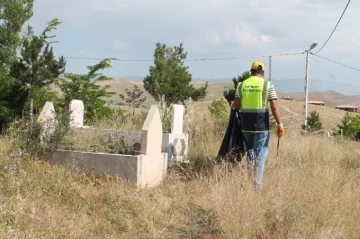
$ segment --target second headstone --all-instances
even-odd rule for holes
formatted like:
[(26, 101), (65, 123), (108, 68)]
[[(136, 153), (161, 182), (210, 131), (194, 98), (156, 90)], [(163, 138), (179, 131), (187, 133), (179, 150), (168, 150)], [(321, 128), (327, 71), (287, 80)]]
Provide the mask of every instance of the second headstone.
[(79, 127), (83, 127), (84, 115), (84, 105), (82, 101), (80, 100), (72, 100), (70, 104), (70, 117), (71, 121), (70, 123), (70, 127), (78, 128)]

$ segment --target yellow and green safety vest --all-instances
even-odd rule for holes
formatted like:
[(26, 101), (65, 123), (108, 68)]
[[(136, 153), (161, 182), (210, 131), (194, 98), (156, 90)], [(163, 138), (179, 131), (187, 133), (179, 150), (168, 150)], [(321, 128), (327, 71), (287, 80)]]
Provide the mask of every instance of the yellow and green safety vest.
[(241, 128), (243, 132), (263, 132), (269, 130), (269, 103), (268, 98), (269, 96), (270, 82), (259, 77), (255, 76), (251, 76), (251, 77), (242, 82), (238, 84), (237, 89), (237, 93), (240, 99), (240, 106)]

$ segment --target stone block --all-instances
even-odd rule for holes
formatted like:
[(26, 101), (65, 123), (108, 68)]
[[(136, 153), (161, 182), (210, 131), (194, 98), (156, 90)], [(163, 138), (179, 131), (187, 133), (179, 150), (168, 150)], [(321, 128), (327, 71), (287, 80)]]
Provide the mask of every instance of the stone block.
[(162, 152), (166, 152), (168, 156), (168, 166), (172, 166), (173, 165), (181, 162), (185, 162), (188, 151), (188, 134), (163, 134)]
[(120, 144), (132, 149), (133, 150), (137, 152), (141, 151), (141, 142), (142, 132), (140, 131), (119, 131), (120, 139)]
[(47, 162), (51, 165), (59, 165), (73, 170), (78, 172), (82, 171), (86, 171), (94, 174), (95, 176), (100, 177), (106, 173), (112, 176), (117, 176), (135, 185), (139, 188), (151, 187), (159, 184), (162, 180), (163, 176), (166, 172), (167, 168), (167, 154), (160, 154), (160, 157), (152, 158), (146, 155), (139, 155), (135, 156), (131, 155), (109, 154), (62, 150), (54, 150), (41, 158), (42, 160)]
[(133, 183), (137, 183), (138, 178), (138, 166), (140, 156), (123, 155), (115, 154), (97, 153), (74, 151), (60, 150), (56, 150), (44, 156), (43, 160), (48, 162), (52, 165), (59, 165), (79, 171), (88, 171), (93, 172), (96, 176), (100, 176), (106, 173), (114, 176), (118, 176)]
[(85, 132), (90, 134), (92, 133), (97, 135), (100, 137), (110, 137), (114, 138), (119, 139), (119, 143), (120, 145), (128, 148), (137, 152), (140, 152), (141, 148), (141, 136), (142, 132), (140, 131), (127, 131), (112, 129), (95, 128), (91, 127), (85, 127), (85, 126), (81, 128), (75, 128), (76, 131), (81, 132)]

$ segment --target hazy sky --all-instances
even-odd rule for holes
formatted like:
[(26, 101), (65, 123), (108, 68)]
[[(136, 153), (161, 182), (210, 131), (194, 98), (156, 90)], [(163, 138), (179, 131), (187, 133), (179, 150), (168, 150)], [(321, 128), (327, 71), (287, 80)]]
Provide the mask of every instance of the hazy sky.
[[(112, 69), (105, 72), (111, 76), (146, 75), (152, 62), (156, 42), (161, 42), (171, 46), (178, 45), (182, 42), (188, 54), (188, 59), (201, 58), (220, 58), (256, 56), (303, 52), (315, 41), (319, 44), (314, 50), (318, 50), (327, 39), (349, 0), (187, 0), (35, 0), (34, 16), (31, 22), (37, 33), (43, 30), (47, 22), (56, 17), (63, 22), (56, 33), (59, 43), (54, 47), (56, 55), (97, 58), (114, 57), (121, 59), (139, 59), (152, 60), (148, 62), (114, 62)], [(360, 2), (352, 0), (342, 20), (330, 41), (319, 54), (323, 56), (360, 69)], [(261, 60), (268, 64), (268, 58), (226, 61), (213, 61), (187, 62), (194, 77), (211, 78), (232, 77), (249, 69), (253, 60)], [(342, 81), (359, 85), (360, 73), (321, 59), (311, 55), (310, 70), (310, 78), (332, 81)], [(305, 78), (305, 54), (293, 56), (273, 57), (272, 72), (272, 79)], [(67, 71), (78, 72), (86, 72), (86, 66), (97, 63), (97, 60), (67, 59)]]

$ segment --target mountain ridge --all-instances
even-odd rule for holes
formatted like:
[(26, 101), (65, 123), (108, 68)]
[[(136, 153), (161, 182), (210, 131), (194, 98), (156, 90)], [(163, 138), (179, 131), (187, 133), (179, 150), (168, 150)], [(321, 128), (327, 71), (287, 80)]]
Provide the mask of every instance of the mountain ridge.
[[(344, 95), (349, 96), (360, 95), (360, 85), (352, 84), (344, 82), (333, 81), (318, 79), (310, 79), (308, 83), (309, 92), (322, 92), (332, 90), (340, 93)], [(277, 91), (285, 93), (295, 93), (302, 92), (304, 88), (304, 79), (300, 78), (291, 78), (287, 79), (273, 79), (272, 81)], [(208, 82), (217, 84), (226, 83), (232, 84), (232, 77), (226, 78), (209, 78), (193, 77), (193, 83), (196, 84)], [(123, 80), (142, 81), (145, 77), (135, 75), (133, 76), (116, 77), (112, 79)]]
[[(355, 105), (360, 105), (360, 94), (352, 95), (347, 95), (335, 90), (313, 91), (309, 90), (309, 94), (308, 99), (313, 100), (324, 101), (326, 106), (334, 107), (334, 106), (346, 104)], [(120, 94), (124, 94), (126, 88), (130, 89), (136, 84), (140, 89), (144, 90), (144, 94), (147, 98), (146, 106), (155, 103), (154, 99), (144, 89), (142, 81), (134, 79), (117, 79), (119, 78), (108, 81), (99, 82), (98, 84), (104, 85), (108, 85), (112, 88), (110, 90), (115, 92), (116, 94), (109, 99), (116, 103), (121, 101), (118, 95)], [(226, 82), (209, 82), (208, 89), (208, 93), (204, 101), (211, 101), (215, 99), (223, 98), (223, 93), (226, 88), (233, 88), (233, 84), (230, 80)], [(304, 93), (300, 90), (292, 92), (287, 92), (282, 91), (281, 87), (276, 87), (277, 84), (275, 80), (274, 82), (279, 99), (280, 98), (290, 97), (296, 101), (303, 102), (304, 97)], [(202, 86), (206, 82), (193, 81), (193, 85), (196, 87)]]

